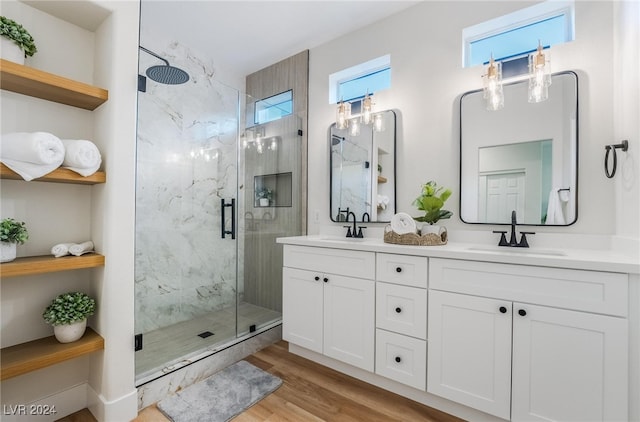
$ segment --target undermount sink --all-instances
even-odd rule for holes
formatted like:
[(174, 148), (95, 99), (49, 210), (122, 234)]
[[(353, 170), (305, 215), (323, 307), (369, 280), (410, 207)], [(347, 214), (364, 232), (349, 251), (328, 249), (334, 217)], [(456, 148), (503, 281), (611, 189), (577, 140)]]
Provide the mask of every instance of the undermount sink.
[(528, 248), (510, 247), (488, 246), (479, 246), (475, 247), (470, 247), (466, 250), (475, 251), (485, 252), (504, 253), (511, 253), (527, 255), (536, 255), (559, 256), (566, 256), (566, 253), (557, 250), (545, 249), (534, 249)]

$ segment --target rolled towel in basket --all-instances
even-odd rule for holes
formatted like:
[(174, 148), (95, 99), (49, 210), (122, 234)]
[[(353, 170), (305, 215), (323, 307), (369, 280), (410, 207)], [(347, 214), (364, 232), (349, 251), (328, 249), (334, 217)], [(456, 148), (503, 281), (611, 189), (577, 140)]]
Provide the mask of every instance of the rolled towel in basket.
[(87, 253), (93, 252), (94, 248), (94, 245), (92, 241), (86, 241), (86, 242), (75, 244), (69, 247), (69, 253), (76, 256), (80, 256)]
[(64, 139), (63, 142), (65, 149), (65, 154), (62, 166), (71, 170), (85, 177), (92, 175), (98, 170), (101, 164), (101, 153), (93, 142), (86, 140), (70, 140)]
[(75, 244), (71, 243), (61, 243), (54, 245), (51, 249), (51, 254), (55, 256), (56, 258), (59, 257), (65, 256), (69, 254), (69, 248)]
[(415, 233), (417, 232), (417, 228), (415, 220), (411, 216), (406, 213), (401, 212), (394, 215), (391, 220), (390, 224), (393, 231), (398, 234)]
[(27, 181), (44, 176), (57, 168), (62, 164), (65, 154), (65, 150), (64, 145), (60, 139), (50, 133), (44, 132), (35, 132), (31, 133), (23, 132), (16, 132), (2, 135), (0, 145), (0, 161)]

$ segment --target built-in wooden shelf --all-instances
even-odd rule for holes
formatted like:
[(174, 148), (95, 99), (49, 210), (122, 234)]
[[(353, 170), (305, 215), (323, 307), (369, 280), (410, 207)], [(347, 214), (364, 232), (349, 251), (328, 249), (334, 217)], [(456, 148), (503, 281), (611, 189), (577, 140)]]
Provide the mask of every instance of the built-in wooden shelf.
[(100, 350), (104, 349), (104, 339), (92, 329), (88, 327), (82, 338), (73, 343), (60, 343), (52, 336), (4, 348), (0, 350), (0, 380), (4, 380), (75, 358)]
[(90, 253), (79, 256), (66, 256), (57, 258), (51, 255), (26, 257), (17, 258), (13, 261), (0, 264), (0, 276), (3, 278), (38, 274), (54, 272), (90, 268), (105, 266), (105, 256), (94, 253)]
[(386, 183), (388, 181), (387, 178), (386, 178), (382, 176), (378, 175), (377, 179), (378, 181), (378, 183)]
[[(65, 168), (59, 168), (42, 177), (32, 180), (34, 181), (49, 182), (62, 183), (83, 184), (92, 185), (106, 182), (106, 172), (99, 171), (89, 176), (85, 177), (75, 172)], [(19, 180), (25, 180), (19, 175), (5, 165), (0, 162), (0, 179)]]
[(0, 88), (6, 90), (88, 110), (93, 110), (108, 100), (108, 91), (104, 89), (23, 65), (0, 59)]

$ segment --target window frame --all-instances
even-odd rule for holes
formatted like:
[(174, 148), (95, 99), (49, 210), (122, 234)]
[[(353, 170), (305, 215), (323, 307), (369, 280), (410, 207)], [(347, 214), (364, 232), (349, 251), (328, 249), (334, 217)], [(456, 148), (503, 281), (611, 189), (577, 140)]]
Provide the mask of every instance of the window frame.
[[(334, 73), (329, 76), (329, 104), (336, 104), (343, 99), (338, 98), (340, 85), (346, 82), (364, 77), (368, 75), (374, 74), (387, 69), (391, 70), (391, 62), (390, 55), (388, 54), (348, 68)], [(353, 98), (351, 99), (344, 99), (344, 101), (352, 101), (358, 98)], [(376, 91), (380, 91), (379, 89), (377, 90), (373, 90), (368, 94), (372, 94)], [(390, 84), (391, 74), (389, 77), (389, 86)], [(364, 98), (364, 93), (360, 96)]]
[[(574, 0), (566, 0), (562, 1), (547, 1), (462, 29), (462, 67), (465, 68), (475, 66), (482, 63), (471, 63), (471, 57), (472, 43), (494, 36), (521, 28), (559, 16), (563, 16), (564, 20), (564, 42), (569, 42), (575, 40), (575, 4)], [(529, 53), (524, 51), (507, 58), (503, 58), (498, 60), (506, 60), (521, 57)], [(487, 56), (485, 64), (490, 60)]]

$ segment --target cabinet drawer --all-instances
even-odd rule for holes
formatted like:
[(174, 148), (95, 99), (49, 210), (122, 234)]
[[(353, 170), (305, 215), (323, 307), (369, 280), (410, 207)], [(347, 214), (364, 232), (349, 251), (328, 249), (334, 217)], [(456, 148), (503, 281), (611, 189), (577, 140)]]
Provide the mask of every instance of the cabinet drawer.
[(427, 290), (419, 288), (411, 287), (378, 282), (376, 285), (376, 326), (383, 329), (415, 337), (426, 340), (427, 322)]
[(285, 245), (283, 262), (285, 267), (299, 268), (307, 270), (325, 272), (335, 274), (360, 278), (375, 279), (375, 253), (371, 252), (358, 251), (290, 245)]
[(378, 253), (376, 258), (377, 280), (392, 283), (425, 288), (427, 287), (428, 265), (428, 261), (426, 257)]
[(418, 389), (424, 391), (426, 390), (426, 341), (393, 333), (378, 329), (376, 332), (376, 358), (375, 373)]
[(513, 301), (517, 301), (619, 316), (628, 316), (628, 274), (555, 268), (445, 259), (431, 259), (429, 267), (429, 284), (432, 289), (463, 293)]

